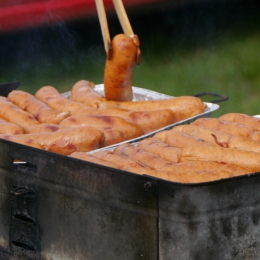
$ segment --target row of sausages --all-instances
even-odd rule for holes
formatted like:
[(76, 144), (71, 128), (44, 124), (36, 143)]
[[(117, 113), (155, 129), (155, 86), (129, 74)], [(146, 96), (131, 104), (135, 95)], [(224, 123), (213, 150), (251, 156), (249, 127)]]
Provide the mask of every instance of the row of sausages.
[(217, 118), (199, 118), (192, 123), (176, 126), (170, 130), (167, 130), (156, 133), (153, 137), (146, 138), (137, 143), (130, 144), (130, 143), (118, 145), (113, 151), (103, 149), (92, 153), (74, 153), (70, 156), (83, 160), (139, 174), (144, 174), (174, 182), (189, 183), (196, 183), (207, 182), (260, 172), (260, 119), (248, 115), (237, 113), (229, 113)]
[(162, 100), (148, 101), (135, 101), (123, 102), (109, 101), (102, 95), (94, 89), (94, 83), (84, 80), (77, 82), (71, 89), (69, 98), (64, 97), (58, 90), (51, 86), (45, 86), (41, 88), (33, 95), (23, 91), (19, 90), (12, 91), (7, 98), (0, 97), (1, 110), (0, 113), (0, 138), (32, 146), (53, 152), (68, 155), (76, 151), (85, 152), (138, 137), (168, 125), (201, 113), (205, 110), (206, 106), (199, 98), (186, 96)]

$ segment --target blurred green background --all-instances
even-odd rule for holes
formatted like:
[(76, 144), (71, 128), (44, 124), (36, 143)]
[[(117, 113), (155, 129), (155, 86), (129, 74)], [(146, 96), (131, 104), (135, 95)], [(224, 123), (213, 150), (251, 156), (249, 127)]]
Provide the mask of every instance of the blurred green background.
[[(260, 56), (260, 20), (259, 16), (260, 6), (259, 1), (209, 1), (193, 2), (186, 1), (177, 5), (170, 5), (163, 3), (154, 8), (130, 10), (128, 14), (133, 30), (140, 38), (142, 55), (140, 65), (135, 66), (132, 85), (175, 96), (191, 95), (207, 91), (227, 95), (230, 100), (219, 103), (220, 109), (211, 115), (217, 116), (230, 112), (239, 112), (253, 115), (260, 114), (259, 102), (260, 98)], [(78, 80), (86, 79), (98, 84), (102, 83), (105, 63), (105, 55), (99, 23), (97, 17), (76, 21), (0, 35), (0, 83), (8, 82), (17, 80), (21, 82), (20, 88), (33, 94), (41, 87), (45, 85), (51, 85), (57, 88), (61, 92), (69, 91)], [(108, 19), (111, 37), (122, 32), (117, 17), (113, 14), (109, 14)]]

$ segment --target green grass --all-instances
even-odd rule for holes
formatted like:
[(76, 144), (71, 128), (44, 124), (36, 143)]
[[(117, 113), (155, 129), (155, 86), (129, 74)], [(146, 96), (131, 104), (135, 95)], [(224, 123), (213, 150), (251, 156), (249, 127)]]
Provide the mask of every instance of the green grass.
[[(166, 11), (161, 8), (158, 12), (130, 13), (129, 16), (133, 26), (140, 39), (142, 55), (141, 64), (135, 67), (133, 77), (133, 85), (153, 90), (174, 96), (189, 95), (207, 91), (227, 95), (230, 100), (219, 103), (220, 109), (212, 115), (218, 116), (224, 113), (233, 112), (238, 112), (250, 114), (260, 114), (259, 101), (260, 75), (259, 71), (260, 65), (260, 33), (259, 29), (260, 21), (258, 17), (259, 5), (256, 1), (229, 1), (233, 3), (219, 3), (182, 6), (170, 9)], [(0, 83), (18, 80), (22, 83), (20, 89), (33, 93), (42, 86), (51, 85), (57, 88), (62, 92), (68, 91), (76, 81), (83, 79), (91, 80), (97, 84), (102, 83), (105, 63), (105, 55), (98, 21), (93, 19), (45, 28), (40, 28), (1, 36), (0, 54), (2, 58), (0, 62)], [(120, 28), (116, 23), (116, 18), (111, 16), (111, 35), (122, 32)]]

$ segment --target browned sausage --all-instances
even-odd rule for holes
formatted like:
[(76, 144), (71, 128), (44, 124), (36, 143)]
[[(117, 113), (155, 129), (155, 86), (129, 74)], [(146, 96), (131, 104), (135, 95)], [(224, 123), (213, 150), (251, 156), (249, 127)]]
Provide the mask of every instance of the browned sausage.
[(51, 86), (43, 86), (45, 87), (41, 87), (35, 94), (35, 97), (52, 108), (60, 112), (71, 111), (78, 108), (87, 107), (84, 104), (70, 100), (65, 97), (61, 95), (57, 89)]
[(28, 113), (12, 103), (13, 102), (8, 101), (8, 99), (4, 97), (0, 97), (0, 108), (1, 106), (0, 113), (0, 117), (5, 120), (13, 123), (18, 125), (24, 129), (26, 132), (27, 130), (27, 129), (33, 125), (37, 125), (41, 123), (40, 122), (36, 120), (33, 116)]
[(94, 127), (101, 128), (105, 128), (107, 127), (117, 129), (123, 133), (126, 139), (126, 140), (138, 137), (144, 134), (142, 130), (139, 126), (132, 122), (119, 117), (114, 116), (110, 116), (88, 115), (74, 115), (76, 116), (71, 116), (63, 120), (59, 125), (65, 127), (91, 126)]
[(11, 134), (9, 135), (23, 134), (24, 132), (24, 130), (19, 126), (13, 123), (12, 123), (0, 118), (0, 134)]
[(224, 121), (234, 122), (248, 126), (256, 130), (260, 131), (260, 118), (254, 117), (246, 114), (236, 113), (227, 113), (229, 114), (225, 114), (219, 117), (220, 120), (226, 120)]
[(137, 53), (137, 47), (132, 38), (124, 34), (118, 34), (113, 38), (111, 43), (112, 47), (112, 52), (110, 58), (106, 60), (104, 75), (104, 87), (105, 95), (106, 99), (110, 100), (119, 101), (130, 101), (133, 99), (132, 82), (132, 74)]
[(8, 100), (16, 105), (36, 118), (39, 122), (44, 123), (48, 123), (57, 124), (61, 122), (64, 118), (68, 117), (70, 113), (69, 111), (63, 112), (59, 112), (51, 108), (44, 103), (39, 100), (34, 96), (24, 91), (19, 90), (15, 90), (11, 92), (10, 92), (8, 96)]

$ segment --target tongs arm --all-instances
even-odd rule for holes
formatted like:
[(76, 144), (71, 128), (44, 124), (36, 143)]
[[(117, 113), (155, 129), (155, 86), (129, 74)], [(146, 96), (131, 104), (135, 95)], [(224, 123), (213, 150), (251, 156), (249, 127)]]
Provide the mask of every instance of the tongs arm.
[(108, 26), (105, 9), (104, 5), (103, 0), (95, 0), (98, 16), (101, 28), (102, 35), (104, 44), (105, 51), (107, 56), (107, 59), (110, 59), (111, 55), (111, 40), (109, 31)]
[[(122, 28), (125, 34), (133, 39), (133, 41), (137, 48), (136, 63), (139, 64), (140, 62), (141, 52), (139, 47), (140, 43), (137, 35), (135, 35), (133, 31), (127, 15), (123, 4), (121, 0), (113, 0), (114, 7)], [(105, 50), (107, 55), (108, 60), (109, 59), (111, 54), (111, 41), (108, 26), (103, 0), (95, 0), (100, 24), (104, 43)]]

